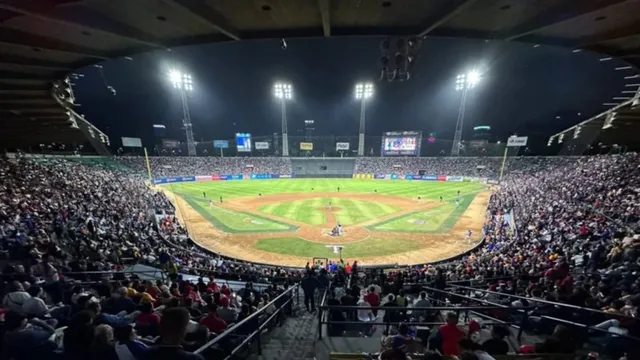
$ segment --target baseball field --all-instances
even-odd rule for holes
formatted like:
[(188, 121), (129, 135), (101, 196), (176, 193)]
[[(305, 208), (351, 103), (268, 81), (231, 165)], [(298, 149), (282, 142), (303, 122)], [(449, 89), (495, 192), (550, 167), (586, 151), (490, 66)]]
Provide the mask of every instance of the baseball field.
[[(337, 260), (339, 255), (335, 246), (342, 246), (342, 256), (347, 262), (357, 260), (363, 264), (417, 264), (445, 259), (470, 249), (480, 241), (481, 231), (490, 194), (485, 184), (469, 182), (453, 182), (353, 179), (273, 179), (269, 180), (187, 182), (159, 186), (175, 204), (177, 216), (198, 244), (218, 253), (246, 260), (280, 265), (303, 266), (315, 257)], [(466, 239), (468, 230), (472, 231), (471, 239)], [(340, 231), (333, 230), (339, 225)]]

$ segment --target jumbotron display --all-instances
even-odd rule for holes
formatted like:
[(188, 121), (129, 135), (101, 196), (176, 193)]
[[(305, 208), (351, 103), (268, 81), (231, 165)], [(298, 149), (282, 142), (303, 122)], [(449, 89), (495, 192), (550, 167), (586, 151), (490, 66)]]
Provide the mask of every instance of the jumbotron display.
[(381, 156), (419, 156), (421, 147), (421, 132), (417, 131), (403, 131), (401, 132), (387, 132), (383, 133), (381, 148)]

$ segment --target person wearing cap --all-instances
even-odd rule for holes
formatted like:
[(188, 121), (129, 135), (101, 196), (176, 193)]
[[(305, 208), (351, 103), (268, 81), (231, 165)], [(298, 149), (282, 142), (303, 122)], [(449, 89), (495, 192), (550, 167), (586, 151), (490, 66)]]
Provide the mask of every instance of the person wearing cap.
[(236, 322), (238, 317), (238, 313), (237, 309), (230, 306), (230, 299), (226, 296), (221, 296), (220, 301), (221, 307), (217, 308), (217, 312), (221, 319), (223, 319), (227, 324)]
[(447, 356), (455, 355), (456, 356), (460, 354), (460, 350), (458, 344), (459, 340), (465, 337), (465, 332), (458, 324), (458, 317), (455, 313), (451, 312), (446, 315), (446, 323), (440, 327), (438, 332), (441, 339), (441, 343), (442, 353)]
[(57, 344), (50, 339), (56, 330), (43, 321), (36, 319), (27, 322), (26, 317), (17, 312), (10, 311), (5, 314), (5, 326), (6, 330), (3, 341), (2, 350), (0, 358), (4, 359), (23, 360), (21, 359), (29, 360), (41, 357), (50, 357), (54, 351), (58, 349)]

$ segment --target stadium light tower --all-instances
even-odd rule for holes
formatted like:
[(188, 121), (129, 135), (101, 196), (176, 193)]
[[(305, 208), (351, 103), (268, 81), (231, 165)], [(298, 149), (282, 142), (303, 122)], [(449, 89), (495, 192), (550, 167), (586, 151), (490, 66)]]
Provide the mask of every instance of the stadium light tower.
[(358, 156), (364, 156), (365, 138), (365, 104), (367, 100), (373, 96), (374, 87), (372, 83), (358, 83), (355, 87), (355, 98), (361, 101), (360, 120), (359, 135), (358, 152)]
[(455, 133), (451, 152), (451, 156), (458, 156), (460, 151), (462, 134), (464, 119), (467, 95), (469, 90), (475, 87), (480, 80), (481, 75), (477, 70), (473, 70), (465, 74), (457, 74), (455, 86), (456, 91), (462, 91), (462, 96), (458, 114)]
[(196, 151), (190, 115), (187, 98), (187, 93), (193, 91), (193, 83), (191, 75), (172, 68), (168, 74), (169, 81), (172, 83), (173, 87), (179, 91), (181, 98), (183, 113), (183, 124), (185, 131), (187, 143), (188, 156), (196, 156)]
[(275, 97), (280, 100), (281, 104), (281, 114), (282, 136), (282, 156), (289, 156), (288, 140), (288, 136), (286, 112), (286, 101), (291, 100), (292, 98), (292, 87), (290, 83), (275, 83), (273, 88)]

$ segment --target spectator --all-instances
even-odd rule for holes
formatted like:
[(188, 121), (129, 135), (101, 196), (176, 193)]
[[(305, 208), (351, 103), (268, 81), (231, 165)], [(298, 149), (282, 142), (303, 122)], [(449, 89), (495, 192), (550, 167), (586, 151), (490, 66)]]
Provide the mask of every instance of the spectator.
[(454, 313), (448, 313), (446, 317), (446, 323), (440, 327), (438, 332), (441, 340), (442, 353), (447, 356), (456, 356), (460, 355), (460, 350), (458, 344), (459, 340), (465, 337), (465, 331), (459, 327), (458, 322), (458, 316)]
[(2, 303), (3, 306), (6, 310), (15, 312), (20, 313), (23, 311), (23, 307), (26, 301), (32, 297), (24, 289), (22, 284), (17, 281), (13, 281), (10, 285), (9, 289), (9, 293), (4, 296)]
[(93, 313), (85, 310), (78, 313), (72, 318), (68, 326), (64, 331), (63, 344), (65, 356), (69, 359), (82, 360), (90, 358), (91, 354), (91, 345), (94, 340), (94, 336), (95, 328), (93, 324)]
[(136, 339), (136, 334), (132, 326), (122, 326), (114, 328), (114, 333), (116, 341), (115, 347), (115, 351), (119, 360), (141, 360), (145, 359), (148, 346)]
[(494, 325), (491, 331), (491, 338), (485, 341), (482, 345), (482, 349), (491, 355), (506, 355), (509, 350), (509, 345), (504, 339), (509, 335), (509, 330), (502, 326)]
[(189, 314), (187, 310), (183, 308), (172, 308), (164, 312), (160, 327), (160, 345), (153, 347), (147, 351), (147, 359), (150, 360), (204, 360), (203, 356), (183, 351), (182, 344), (185, 338), (187, 331), (187, 327), (189, 323)]
[(6, 330), (3, 341), (1, 359), (28, 360), (40, 358), (49, 358), (54, 350), (57, 350), (57, 345), (49, 339), (54, 333), (54, 329), (43, 321), (33, 318), (29, 324), (26, 318), (18, 312), (10, 311), (5, 314), (5, 324)]
[(91, 347), (91, 359), (104, 360), (119, 360), (115, 350), (114, 345), (114, 338), (113, 329), (110, 325), (102, 324), (95, 327), (95, 334), (93, 343)]
[(237, 322), (238, 314), (237, 309), (230, 306), (230, 300), (227, 296), (222, 296), (220, 302), (221, 300), (221, 307), (217, 308), (217, 312), (221, 319), (225, 321), (228, 324)]
[(200, 324), (205, 326), (213, 333), (217, 334), (221, 334), (227, 327), (226, 321), (221, 318), (217, 313), (218, 307), (215, 303), (207, 305), (208, 314), (200, 320)]

